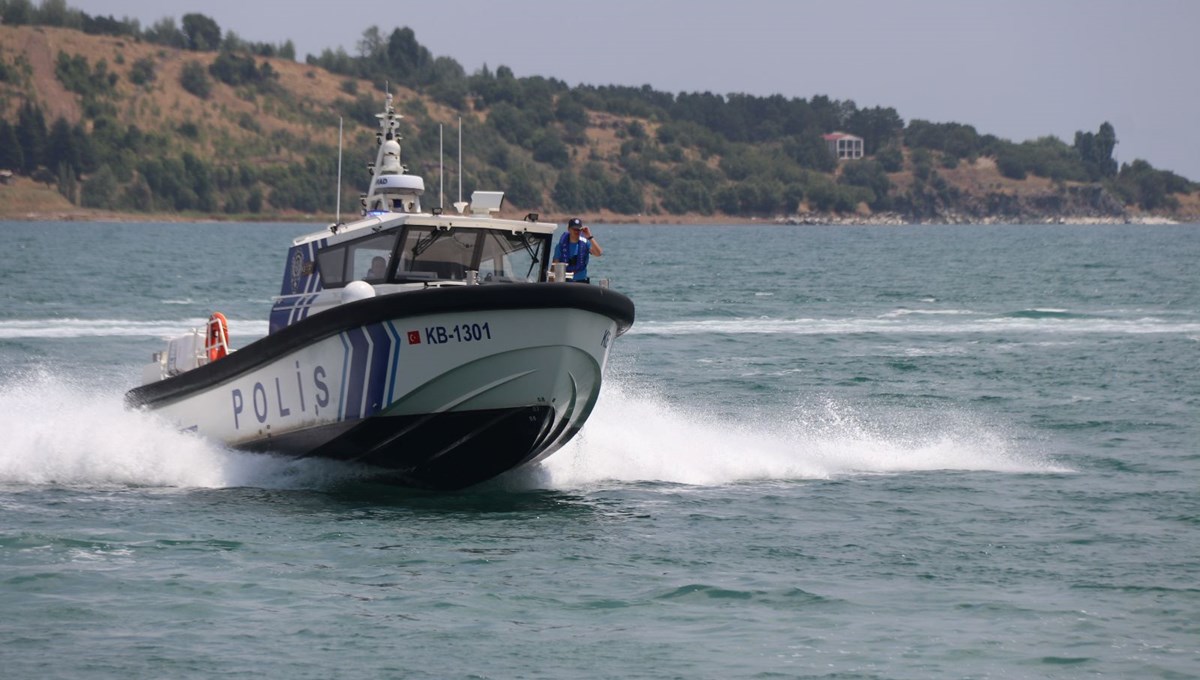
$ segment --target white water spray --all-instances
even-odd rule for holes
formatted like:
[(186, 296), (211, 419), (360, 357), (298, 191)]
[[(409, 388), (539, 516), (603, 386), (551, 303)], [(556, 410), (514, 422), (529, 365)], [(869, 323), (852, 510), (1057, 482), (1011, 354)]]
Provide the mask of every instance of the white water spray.
[[(711, 486), (759, 480), (796, 481), (852, 475), (947, 470), (1046, 473), (1070, 471), (1040, 457), (1022, 454), (1004, 434), (969, 417), (926, 413), (866, 416), (833, 401), (797, 407), (789, 418), (715, 416), (679, 405), (611, 379), (605, 386), (598, 407), (578, 437), (536, 469), (518, 474), (510, 487), (572, 489), (615, 483), (656, 482)], [(250, 487), (318, 490), (366, 476), (364, 468), (311, 459), (300, 460), (235, 451), (189, 433), (181, 433), (152, 414), (126, 410), (120, 394), (100, 393), (51, 375), (34, 375), (0, 385), (0, 430), (8, 434), (0, 449), (0, 485), (202, 488)]]
[(0, 390), (0, 431), (7, 433), (0, 447), (0, 485), (99, 487), (221, 488), (247, 486), (265, 488), (321, 488), (362, 474), (360, 469), (324, 461), (297, 460), (233, 451), (194, 435), (181, 432), (153, 415), (124, 408), (121, 394), (99, 394), (51, 375), (26, 376), (4, 384)]
[(639, 394), (615, 381), (607, 382), (595, 412), (578, 438), (545, 462), (541, 483), (559, 489), (613, 482), (652, 481), (707, 486), (759, 480), (810, 480), (849, 475), (948, 470), (1017, 473), (1046, 473), (1070, 471), (1039, 456), (1019, 451), (1010, 437), (968, 415), (939, 412), (865, 414), (832, 400), (799, 406), (787, 417), (720, 417), (671, 405), (656, 395)]

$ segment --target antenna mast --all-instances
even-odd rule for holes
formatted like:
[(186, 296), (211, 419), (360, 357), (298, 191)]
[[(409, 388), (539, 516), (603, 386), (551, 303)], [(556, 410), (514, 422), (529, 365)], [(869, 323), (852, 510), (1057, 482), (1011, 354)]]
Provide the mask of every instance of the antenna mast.
[(443, 125), (439, 123), (439, 208), (444, 208), (444, 176)]
[(335, 224), (341, 225), (340, 213), (342, 178), (343, 135), (343, 118), (339, 116), (339, 143), (338, 166), (337, 178), (336, 201), (336, 213)]
[(460, 115), (458, 122), (458, 200), (454, 205), (459, 214), (462, 214), (467, 205), (462, 198), (463, 167), (462, 162), (462, 119)]

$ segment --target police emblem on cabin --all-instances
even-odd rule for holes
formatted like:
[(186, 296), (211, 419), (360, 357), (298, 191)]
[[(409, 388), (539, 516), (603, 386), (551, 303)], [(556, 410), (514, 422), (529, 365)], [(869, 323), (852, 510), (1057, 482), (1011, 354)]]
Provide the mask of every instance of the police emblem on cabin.
[(299, 281), (304, 269), (304, 261), (302, 253), (297, 250), (294, 255), (291, 265), (291, 287), (292, 291), (296, 291), (299, 287)]

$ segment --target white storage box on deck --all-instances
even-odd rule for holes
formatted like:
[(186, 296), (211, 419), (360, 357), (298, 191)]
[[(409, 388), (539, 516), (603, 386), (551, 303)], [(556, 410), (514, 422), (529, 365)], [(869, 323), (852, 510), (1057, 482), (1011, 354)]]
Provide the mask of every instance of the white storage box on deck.
[(205, 351), (205, 336), (198, 329), (188, 334), (170, 339), (168, 345), (166, 363), (166, 375), (173, 376), (191, 370), (207, 362)]

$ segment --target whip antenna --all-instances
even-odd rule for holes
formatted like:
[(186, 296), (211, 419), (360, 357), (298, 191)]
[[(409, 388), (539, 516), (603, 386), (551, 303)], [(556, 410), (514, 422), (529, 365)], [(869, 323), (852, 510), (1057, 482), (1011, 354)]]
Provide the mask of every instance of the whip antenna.
[(336, 201), (336, 211), (335, 224), (341, 225), (340, 215), (341, 193), (342, 171), (343, 139), (343, 118), (339, 117), (339, 142), (338, 165), (337, 178)]
[(444, 208), (444, 162), (443, 125), (439, 123), (439, 208)]
[(467, 205), (462, 199), (462, 186), (463, 176), (462, 153), (462, 119), (460, 115), (458, 122), (458, 200), (454, 205), (459, 214), (462, 214)]

